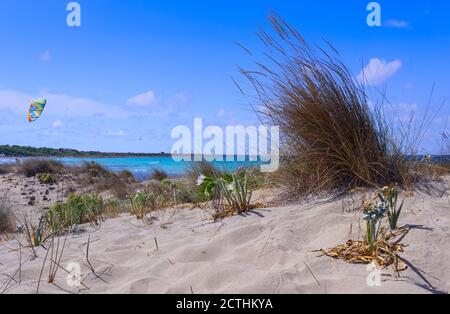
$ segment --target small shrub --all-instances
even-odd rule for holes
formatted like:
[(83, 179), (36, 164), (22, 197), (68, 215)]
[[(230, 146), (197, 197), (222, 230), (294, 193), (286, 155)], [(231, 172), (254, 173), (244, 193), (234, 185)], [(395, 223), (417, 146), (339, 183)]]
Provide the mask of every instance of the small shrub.
[(103, 219), (104, 207), (103, 199), (99, 196), (94, 194), (81, 195), (75, 194), (70, 194), (68, 198), (67, 202), (57, 204), (50, 209), (46, 214), (46, 221), (53, 233), (57, 233), (61, 231), (71, 229), (75, 226), (83, 224), (90, 223), (94, 225), (98, 225), (100, 220)]
[(0, 234), (3, 233), (10, 233), (15, 231), (16, 229), (16, 223), (15, 218), (12, 213), (12, 205), (10, 201), (7, 197), (3, 196), (1, 197), (0, 198)]
[(146, 191), (138, 191), (135, 195), (131, 196), (130, 199), (131, 206), (130, 213), (135, 216), (140, 220), (144, 219), (147, 213), (149, 213), (154, 207), (154, 200), (150, 194)]
[(153, 168), (151, 175), (150, 174), (150, 179), (158, 181), (162, 181), (168, 178), (168, 174), (162, 169), (155, 168), (154, 170)]
[(56, 183), (57, 181), (56, 177), (52, 174), (48, 173), (40, 173), (36, 175), (36, 177), (41, 184), (46, 184), (51, 185)]
[(27, 177), (33, 177), (39, 174), (56, 174), (62, 172), (65, 168), (63, 164), (59, 162), (54, 160), (38, 159), (30, 159), (18, 165), (19, 172), (23, 174)]

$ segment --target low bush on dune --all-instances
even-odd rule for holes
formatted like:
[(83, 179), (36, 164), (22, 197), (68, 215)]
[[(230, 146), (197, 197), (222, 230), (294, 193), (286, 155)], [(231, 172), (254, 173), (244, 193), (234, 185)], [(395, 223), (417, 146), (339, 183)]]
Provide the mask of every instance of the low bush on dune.
[(337, 57), (334, 48), (314, 50), (308, 45), (298, 32), (277, 16), (271, 16), (270, 21), (273, 33), (263, 31), (259, 36), (267, 50), (263, 54), (269, 58), (256, 63), (257, 69), (247, 70), (241, 69), (241, 72), (256, 92), (256, 102), (253, 108), (261, 108), (259, 114), (263, 120), (280, 127), (283, 162), (278, 175), (281, 184), (297, 195), (304, 195), (325, 191), (342, 191), (362, 186), (381, 187), (396, 182), (404, 185), (409, 178), (408, 167), (405, 158), (405, 149), (412, 146), (399, 140), (394, 136), (393, 127), (377, 109), (372, 107), (365, 90)]
[(9, 199), (5, 196), (0, 196), (0, 234), (5, 233), (10, 233), (15, 231), (16, 229), (16, 224), (15, 219), (12, 213), (12, 205)]
[(27, 177), (33, 177), (39, 174), (54, 174), (61, 173), (66, 167), (60, 162), (55, 160), (39, 159), (31, 159), (23, 162), (17, 165), (18, 171)]
[(92, 194), (83, 195), (71, 194), (68, 198), (67, 202), (55, 204), (45, 215), (45, 220), (53, 234), (61, 231), (71, 229), (75, 226), (90, 223), (97, 226), (103, 218), (103, 215), (105, 211), (104, 201), (100, 196)]

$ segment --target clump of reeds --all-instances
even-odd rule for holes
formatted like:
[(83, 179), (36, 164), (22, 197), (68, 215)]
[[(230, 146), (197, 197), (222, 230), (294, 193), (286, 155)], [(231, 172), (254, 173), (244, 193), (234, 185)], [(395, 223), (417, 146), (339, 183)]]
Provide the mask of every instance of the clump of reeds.
[(267, 50), (263, 54), (268, 58), (256, 63), (257, 68), (253, 70), (240, 70), (255, 91), (257, 102), (254, 106), (264, 120), (280, 127), (283, 162), (282, 168), (279, 173), (280, 182), (291, 191), (301, 195), (324, 191), (341, 191), (362, 186), (383, 186), (393, 182), (404, 183), (406, 169), (404, 155), (391, 132), (391, 128), (379, 111), (372, 110), (363, 86), (359, 84), (343, 63), (336, 56), (336, 51), (331, 45), (326, 49), (312, 49), (297, 31), (277, 16), (270, 16), (269, 22), (273, 32), (260, 31), (259, 37)]

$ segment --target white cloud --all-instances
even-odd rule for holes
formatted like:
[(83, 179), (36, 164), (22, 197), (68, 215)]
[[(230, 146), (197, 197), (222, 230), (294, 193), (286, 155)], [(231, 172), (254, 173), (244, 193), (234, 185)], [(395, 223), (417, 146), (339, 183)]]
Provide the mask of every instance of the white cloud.
[(398, 20), (393, 19), (383, 22), (384, 27), (385, 26), (388, 27), (404, 29), (409, 29), (411, 26), (409, 22), (402, 20)]
[(109, 130), (105, 130), (103, 133), (104, 135), (109, 136), (113, 136), (122, 137), (126, 135), (127, 134), (123, 131), (122, 130), (118, 131)]
[(47, 62), (51, 60), (51, 55), (49, 51), (47, 51), (43, 52), (40, 56), (40, 60), (44, 62)]
[(59, 128), (64, 127), (64, 125), (62, 121), (61, 120), (57, 120), (53, 122), (52, 126), (55, 128)]
[(383, 60), (377, 58), (373, 58), (365, 68), (361, 72), (357, 77), (358, 82), (365, 85), (374, 86), (382, 84), (388, 79), (398, 72), (401, 68), (402, 64), (401, 60), (397, 59), (391, 62), (387, 62)]
[(133, 97), (127, 100), (126, 104), (129, 106), (134, 107), (148, 107), (146, 108), (152, 107), (157, 104), (157, 100), (153, 91), (149, 91), (144, 93), (143, 93)]

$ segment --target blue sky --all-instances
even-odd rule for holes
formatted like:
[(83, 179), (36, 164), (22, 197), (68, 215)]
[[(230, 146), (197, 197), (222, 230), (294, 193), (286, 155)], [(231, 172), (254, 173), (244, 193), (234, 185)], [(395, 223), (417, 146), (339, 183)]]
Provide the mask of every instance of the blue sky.
[[(446, 22), (450, 13), (450, 3), (446, 1), (415, 1), (393, 0), (378, 1), (382, 9), (382, 27), (369, 28), (366, 22), (368, 1), (355, 0), (351, 1), (325, 0), (316, 1), (210, 0), (171, 1), (167, 0), (78, 0), (81, 7), (81, 27), (67, 27), (67, 0), (1, 0), (0, 5), (0, 38), (2, 45), (0, 52), (0, 143), (123, 152), (169, 152), (174, 140), (170, 139), (171, 128), (181, 124), (192, 126), (194, 117), (204, 117), (206, 124), (256, 124), (256, 119), (248, 104), (248, 100), (240, 94), (229, 76), (239, 77), (237, 66), (248, 66), (253, 61), (234, 44), (239, 41), (255, 51), (261, 47), (255, 34), (260, 26), (266, 26), (266, 17), (274, 10), (296, 28), (312, 43), (321, 44), (323, 38), (333, 43), (357, 79), (363, 68), (371, 74), (367, 83), (378, 89), (386, 88), (392, 106), (402, 118), (412, 110), (423, 112), (434, 82), (436, 83), (432, 103), (435, 108), (447, 100), (426, 135), (421, 152), (440, 153), (440, 133), (449, 129), (450, 71), (450, 23)], [(45, 96), (49, 104), (38, 123), (29, 124), (25, 118), (30, 99)]]

